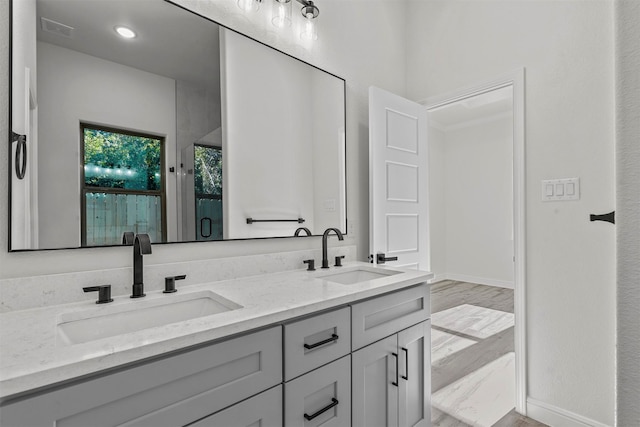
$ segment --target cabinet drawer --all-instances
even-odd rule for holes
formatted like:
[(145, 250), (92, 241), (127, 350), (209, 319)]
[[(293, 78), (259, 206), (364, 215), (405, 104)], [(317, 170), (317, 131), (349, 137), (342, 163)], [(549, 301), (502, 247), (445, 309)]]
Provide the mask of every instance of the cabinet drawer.
[(267, 427), (282, 427), (283, 419), (282, 409), (283, 405), (282, 385), (276, 387), (219, 412), (195, 423), (188, 426), (191, 427), (250, 427), (254, 426)]
[(292, 427), (299, 426), (310, 427), (322, 425), (324, 427), (351, 426), (351, 356), (349, 355), (295, 379), (285, 384), (285, 427)]
[(430, 314), (430, 290), (426, 284), (407, 289), (352, 305), (352, 340), (353, 350), (355, 350), (429, 318)]
[(102, 376), (8, 405), (2, 408), (0, 419), (2, 426), (38, 426), (83, 427), (96, 425), (105, 426), (129, 426), (176, 427), (195, 421), (276, 385), (282, 381), (282, 333), (280, 326), (218, 343), (108, 375)]
[(288, 381), (311, 370), (330, 362), (349, 353), (351, 340), (350, 315), (350, 307), (345, 308), (304, 319), (284, 326), (284, 336), (285, 380)]

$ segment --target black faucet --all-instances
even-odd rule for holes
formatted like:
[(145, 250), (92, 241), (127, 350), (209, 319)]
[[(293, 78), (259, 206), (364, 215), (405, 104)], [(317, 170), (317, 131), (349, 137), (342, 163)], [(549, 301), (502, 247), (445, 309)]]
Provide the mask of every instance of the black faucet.
[(327, 240), (329, 235), (333, 230), (337, 236), (339, 240), (343, 241), (343, 234), (336, 228), (327, 228), (323, 234), (322, 241), (322, 268), (329, 268), (329, 264), (327, 254)]
[(300, 236), (300, 233), (303, 232), (308, 236), (311, 236), (312, 234), (310, 230), (308, 228), (304, 227), (300, 227), (296, 229), (294, 236)]
[(151, 244), (148, 234), (136, 234), (133, 245), (133, 281), (131, 298), (145, 297), (143, 279), (143, 255), (150, 254), (152, 253)]

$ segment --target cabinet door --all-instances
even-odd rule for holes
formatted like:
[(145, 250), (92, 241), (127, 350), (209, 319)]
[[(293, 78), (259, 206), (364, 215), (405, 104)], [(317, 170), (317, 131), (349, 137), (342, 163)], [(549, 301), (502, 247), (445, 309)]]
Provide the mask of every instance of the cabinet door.
[(42, 427), (55, 425), (59, 427), (111, 426), (142, 427), (177, 427), (202, 418), (276, 385), (282, 381), (282, 337), (281, 326), (224, 341), (107, 375), (101, 376), (3, 406), (0, 412), (0, 426), (5, 427)]
[(188, 426), (191, 427), (282, 427), (282, 386), (276, 387), (219, 412), (195, 423)]
[(397, 383), (399, 362), (397, 354), (397, 335), (393, 335), (353, 353), (352, 358), (352, 399), (353, 427), (394, 427), (398, 425), (398, 387), (392, 383)]
[(350, 373), (351, 365), (350, 355), (340, 359), (295, 379), (285, 384), (285, 427), (303, 426), (308, 427), (318, 426), (329, 427), (350, 426), (351, 420), (351, 377)]
[(398, 345), (400, 360), (399, 405), (399, 427), (429, 427), (431, 418), (430, 389), (430, 321), (426, 321), (402, 331), (398, 335)]

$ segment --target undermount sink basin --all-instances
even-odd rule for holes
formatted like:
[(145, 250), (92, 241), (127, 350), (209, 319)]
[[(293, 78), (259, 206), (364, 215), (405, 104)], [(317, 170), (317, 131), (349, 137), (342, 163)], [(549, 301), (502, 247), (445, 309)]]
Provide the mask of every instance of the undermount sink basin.
[(350, 285), (387, 277), (401, 273), (400, 271), (376, 269), (377, 268), (357, 267), (352, 267), (338, 272), (334, 272), (317, 276), (324, 280), (345, 285)]
[(201, 291), (145, 300), (136, 300), (113, 306), (105, 305), (82, 311), (62, 313), (57, 319), (57, 331), (60, 343), (64, 345), (71, 345), (138, 331), (145, 329), (230, 311), (243, 307), (211, 291)]

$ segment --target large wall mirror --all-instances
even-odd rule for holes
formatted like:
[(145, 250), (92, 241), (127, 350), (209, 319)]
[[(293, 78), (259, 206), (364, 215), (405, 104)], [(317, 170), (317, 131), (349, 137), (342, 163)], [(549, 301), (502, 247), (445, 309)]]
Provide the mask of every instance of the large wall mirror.
[[(345, 80), (226, 28), (164, 0), (12, 0), (12, 136), (10, 162), (10, 250), (70, 248), (121, 244), (124, 232), (148, 233), (154, 243), (294, 236), (300, 226), (317, 235), (330, 226), (346, 231), (345, 160)], [(127, 38), (117, 32), (121, 26), (131, 30), (135, 37)]]

